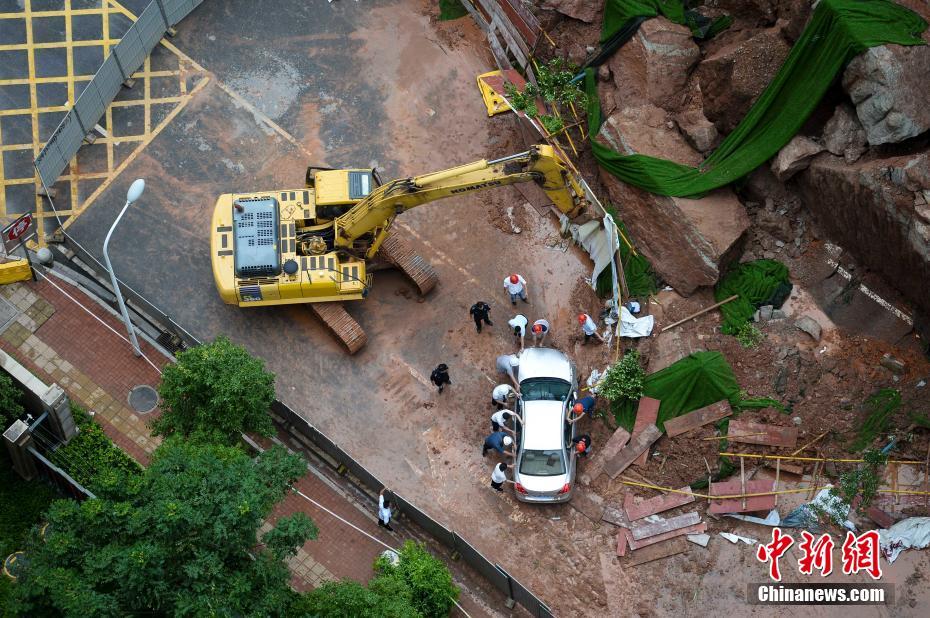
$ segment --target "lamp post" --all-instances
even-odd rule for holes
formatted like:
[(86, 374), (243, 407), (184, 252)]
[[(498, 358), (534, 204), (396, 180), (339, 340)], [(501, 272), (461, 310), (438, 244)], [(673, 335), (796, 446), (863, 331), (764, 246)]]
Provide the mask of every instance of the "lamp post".
[(142, 353), (123, 298), (108, 253), (108, 247), (111, 236), (129, 206), (139, 199), (145, 188), (145, 181), (137, 178), (128, 189), (126, 203), (113, 223), (103, 243), (103, 254), (110, 276), (112, 285), (128, 332), (135, 356), (140, 357)]

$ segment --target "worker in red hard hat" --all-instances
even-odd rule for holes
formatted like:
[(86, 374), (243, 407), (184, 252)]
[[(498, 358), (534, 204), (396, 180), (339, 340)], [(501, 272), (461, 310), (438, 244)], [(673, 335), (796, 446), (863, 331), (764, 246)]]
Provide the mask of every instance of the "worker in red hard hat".
[(584, 344), (588, 343), (593, 336), (603, 343), (605, 341), (598, 332), (597, 325), (589, 315), (585, 313), (578, 314), (578, 322), (581, 327), (584, 334)]
[(574, 424), (586, 415), (591, 413), (593, 411), (596, 401), (595, 397), (591, 396), (587, 396), (576, 401), (572, 407), (567, 411), (566, 420), (569, 424)]
[(544, 319), (538, 319), (532, 324), (531, 331), (533, 335), (533, 346), (541, 345), (544, 343), (546, 336), (550, 330), (550, 325), (548, 321)]
[(584, 434), (571, 439), (574, 446), (574, 452), (580, 459), (585, 457), (590, 453), (592, 441), (590, 435)]
[(520, 274), (512, 274), (504, 279), (504, 286), (509, 293), (512, 304), (516, 305), (517, 297), (528, 303), (527, 294), (527, 282)]

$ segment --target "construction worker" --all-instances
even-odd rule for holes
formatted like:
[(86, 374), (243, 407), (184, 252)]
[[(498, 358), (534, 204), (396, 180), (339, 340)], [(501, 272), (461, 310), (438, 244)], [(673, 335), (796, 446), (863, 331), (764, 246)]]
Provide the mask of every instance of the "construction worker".
[(496, 406), (499, 409), (503, 408), (508, 403), (520, 398), (519, 390), (507, 384), (499, 384), (492, 390), (492, 404)]
[(594, 322), (590, 315), (584, 313), (578, 314), (578, 322), (581, 327), (584, 334), (584, 339), (583, 344), (587, 344), (592, 337), (595, 337), (603, 343), (605, 341), (598, 332), (597, 324)]
[(592, 411), (596, 401), (595, 397), (591, 396), (587, 396), (577, 401), (568, 412), (568, 418), (565, 419), (569, 424), (573, 424)]
[(590, 435), (584, 434), (571, 439), (575, 447), (573, 454), (577, 455), (577, 457), (582, 458), (586, 457), (590, 451), (592, 442)]
[(496, 368), (498, 372), (508, 375), (515, 387), (519, 386), (515, 373), (519, 365), (519, 356), (515, 354), (508, 355), (501, 355), (496, 358)]
[(392, 515), (390, 498), (385, 497), (386, 488), (383, 488), (379, 494), (378, 517), (378, 525), (385, 528), (389, 531), (393, 531), (390, 525), (390, 520)]
[(486, 303), (482, 301), (479, 301), (472, 305), (469, 312), (473, 319), (474, 319), (476, 330), (479, 334), (482, 330), (482, 322), (490, 326), (494, 326), (489, 317), (490, 306)]
[(533, 347), (541, 346), (550, 330), (550, 325), (548, 321), (544, 319), (538, 319), (532, 324), (531, 331), (533, 335)]
[(522, 419), (519, 415), (512, 411), (507, 409), (501, 409), (492, 414), (491, 419), (491, 428), (492, 432), (503, 431), (516, 435), (514, 431), (508, 428), (506, 423), (512, 418), (515, 418), (517, 422), (522, 423)]
[(509, 293), (512, 304), (516, 305), (517, 297), (528, 303), (527, 296), (527, 282), (520, 274), (511, 274), (510, 276), (504, 279), (504, 286)]
[(490, 433), (485, 440), (482, 450), (482, 456), (486, 456), (489, 450), (495, 450), (499, 453), (513, 458), (514, 454), (512, 450), (505, 450), (505, 447), (511, 447), (513, 444), (513, 438), (507, 435), (502, 431)]
[(502, 462), (495, 465), (491, 474), (491, 482), (490, 484), (491, 488), (499, 492), (503, 492), (502, 486), (506, 483), (513, 483), (513, 481), (507, 479), (506, 472), (508, 465)]
[(523, 314), (518, 314), (508, 321), (509, 326), (513, 329), (513, 333), (515, 338), (519, 339), (521, 353), (524, 349), (524, 344), (526, 331), (528, 320)]
[(446, 384), (451, 384), (451, 380), (448, 373), (448, 368), (446, 364), (441, 363), (433, 370), (430, 376), (430, 381), (438, 387), (438, 392), (441, 394)]

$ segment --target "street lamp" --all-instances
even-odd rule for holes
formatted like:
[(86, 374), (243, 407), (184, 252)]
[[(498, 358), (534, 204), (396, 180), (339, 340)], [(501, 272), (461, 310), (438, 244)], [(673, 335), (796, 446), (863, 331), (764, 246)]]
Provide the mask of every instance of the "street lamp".
[(113, 289), (115, 294), (128, 332), (135, 356), (140, 357), (142, 353), (123, 298), (118, 283), (117, 279), (114, 273), (108, 253), (108, 247), (111, 236), (129, 206), (140, 198), (145, 188), (145, 180), (140, 178), (134, 181), (127, 192), (127, 196), (126, 203), (113, 223), (107, 235), (103, 244), (103, 253), (107, 268), (109, 272)]

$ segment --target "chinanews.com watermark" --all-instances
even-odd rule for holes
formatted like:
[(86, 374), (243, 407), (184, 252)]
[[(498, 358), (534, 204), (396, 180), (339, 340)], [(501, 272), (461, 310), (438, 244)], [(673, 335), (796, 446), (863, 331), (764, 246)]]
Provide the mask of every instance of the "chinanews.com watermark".
[[(747, 585), (747, 601), (751, 604), (782, 605), (830, 605), (834, 604), (865, 605), (893, 605), (893, 591), (892, 584), (868, 583), (845, 584), (831, 583), (782, 583), (781, 564), (780, 560), (796, 541), (792, 536), (775, 527), (772, 531), (772, 541), (757, 546), (756, 557), (759, 562), (768, 565), (768, 574), (773, 583), (756, 583)], [(840, 548), (841, 568), (844, 575), (866, 574), (876, 581), (882, 577), (880, 541), (877, 531), (870, 531), (857, 535), (849, 531)], [(806, 531), (802, 531), (798, 548), (802, 555), (796, 562), (798, 570), (801, 574), (810, 576), (816, 573), (824, 578), (834, 571), (833, 553), (836, 543), (828, 533), (817, 537)]]

